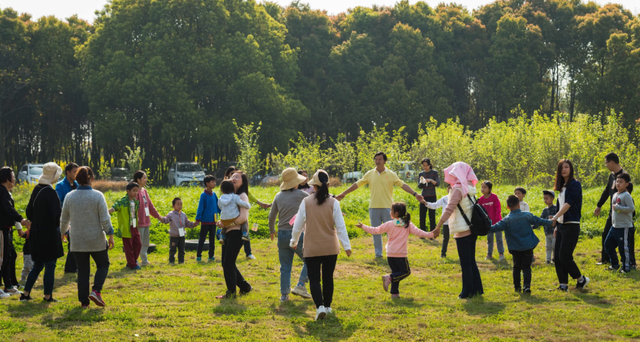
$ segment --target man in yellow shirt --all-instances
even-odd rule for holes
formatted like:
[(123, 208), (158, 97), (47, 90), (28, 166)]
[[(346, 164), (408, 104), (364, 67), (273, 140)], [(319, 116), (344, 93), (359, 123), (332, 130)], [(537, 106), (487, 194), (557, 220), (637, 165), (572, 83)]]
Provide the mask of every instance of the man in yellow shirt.
[[(419, 202), (423, 200), (423, 197), (406, 184), (392, 171), (386, 168), (385, 164), (387, 160), (387, 155), (383, 152), (377, 152), (374, 157), (376, 168), (369, 171), (357, 182), (335, 198), (340, 201), (348, 194), (360, 187), (369, 184), (371, 195), (369, 207), (370, 222), (372, 227), (380, 226), (383, 223), (391, 220), (390, 213), (390, 209), (393, 202), (393, 187), (396, 186), (400, 187), (408, 193), (413, 195)], [(376, 258), (382, 258), (382, 235), (373, 235), (375, 254)]]

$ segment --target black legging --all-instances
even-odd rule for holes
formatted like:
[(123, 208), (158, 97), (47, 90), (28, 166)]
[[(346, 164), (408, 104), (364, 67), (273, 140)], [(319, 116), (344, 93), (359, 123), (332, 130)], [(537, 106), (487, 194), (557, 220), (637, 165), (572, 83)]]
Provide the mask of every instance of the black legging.
[[(436, 218), (436, 210), (428, 209), (425, 205), (421, 203), (419, 207), (420, 209), (420, 229), (426, 232), (426, 216), (428, 211), (429, 217), (429, 225), (430, 229), (427, 231), (431, 231), (435, 229), (437, 223)], [(436, 202), (438, 198), (434, 196), (432, 197), (424, 197), (425, 201), (430, 202)]]
[(236, 287), (240, 288), (241, 291), (248, 291), (251, 289), (251, 285), (245, 280), (239, 270), (237, 269), (236, 262), (238, 255), (243, 245), (242, 234), (241, 230), (235, 230), (227, 232), (225, 244), (222, 249), (222, 261), (223, 271), (227, 288), (227, 296), (232, 297), (236, 295)]
[(557, 227), (555, 249), (554, 253), (555, 257), (555, 267), (559, 283), (562, 284), (567, 284), (569, 274), (573, 279), (577, 279), (581, 277), (581, 273), (579, 268), (575, 262), (573, 257), (573, 253), (577, 244), (579, 238), (580, 228), (580, 224), (562, 224)]
[[(337, 255), (327, 255), (329, 256), (306, 257), (304, 258), (307, 266), (311, 294), (317, 308), (323, 305), (326, 307), (331, 307), (334, 289), (334, 285), (333, 276), (337, 259)], [(320, 280), (322, 277), (322, 286)]]
[(17, 258), (17, 254), (14, 248), (13, 243), (13, 235), (11, 230), (7, 229), (2, 231), (4, 244), (3, 249), (3, 261), (1, 266), (0, 271), (5, 288), (8, 289), (17, 284), (17, 280), (15, 270), (15, 263)]

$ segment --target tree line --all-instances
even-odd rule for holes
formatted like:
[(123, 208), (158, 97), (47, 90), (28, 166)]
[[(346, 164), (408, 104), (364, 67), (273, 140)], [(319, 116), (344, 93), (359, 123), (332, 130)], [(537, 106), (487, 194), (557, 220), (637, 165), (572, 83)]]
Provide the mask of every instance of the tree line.
[(297, 137), (323, 142), (322, 149), (337, 148), (357, 140), (362, 133), (385, 127), (395, 131), (405, 126), (408, 141), (420, 140), (418, 123), (443, 122), (456, 117), (464, 129), (474, 131), (518, 117), (520, 112), (553, 116), (563, 112), (571, 123), (581, 112), (603, 122), (613, 110), (635, 143), (635, 121), (640, 112), (640, 19), (616, 3), (602, 6), (577, 0), (499, 0), (471, 12), (458, 4), (441, 4), (434, 8), (422, 2), (399, 1), (394, 7), (358, 7), (334, 17), (296, 1), (284, 9), (275, 3), (235, 0), (171, 1), (167, 0), (114, 0), (100, 10), (93, 25), (74, 16), (63, 21), (50, 16), (36, 19), (8, 8), (0, 11), (0, 152), (0, 164), (18, 167), (21, 163), (71, 160), (98, 168), (119, 165), (127, 146), (140, 147), (144, 153), (142, 164), (158, 180), (164, 178), (172, 162), (196, 160), (211, 170), (225, 162), (235, 161), (239, 152), (234, 136), (237, 125), (261, 122), (259, 145), (261, 157), (287, 151)]

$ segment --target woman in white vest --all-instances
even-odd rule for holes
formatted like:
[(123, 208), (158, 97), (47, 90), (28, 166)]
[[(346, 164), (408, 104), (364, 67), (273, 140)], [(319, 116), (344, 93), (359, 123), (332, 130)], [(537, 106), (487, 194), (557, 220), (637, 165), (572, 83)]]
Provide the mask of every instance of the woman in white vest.
[[(307, 267), (311, 293), (317, 309), (315, 319), (322, 319), (328, 314), (332, 313), (331, 305), (333, 294), (333, 275), (338, 255), (340, 251), (340, 241), (348, 257), (351, 255), (351, 247), (339, 202), (330, 196), (328, 188), (329, 175), (323, 170), (317, 170), (309, 184), (315, 188), (315, 194), (306, 197), (300, 205), (293, 228), (290, 246), (295, 249), (306, 222), (306, 228), (303, 240), (303, 253)], [(322, 287), (320, 281), (322, 275)]]
[(476, 190), (475, 186), (478, 180), (474, 172), (470, 166), (463, 162), (455, 162), (444, 170), (445, 178), (445, 182), (450, 184), (451, 188), (449, 196), (449, 201), (437, 226), (434, 233), (439, 234), (441, 226), (448, 220), (449, 229), (456, 241), (462, 272), (462, 290), (459, 296), (460, 299), (467, 298), (483, 294), (483, 288), (480, 275), (475, 258), (477, 235), (471, 233), (470, 229), (460, 212), (458, 203), (467, 217), (471, 219), (473, 204), (469, 198), (476, 195)]

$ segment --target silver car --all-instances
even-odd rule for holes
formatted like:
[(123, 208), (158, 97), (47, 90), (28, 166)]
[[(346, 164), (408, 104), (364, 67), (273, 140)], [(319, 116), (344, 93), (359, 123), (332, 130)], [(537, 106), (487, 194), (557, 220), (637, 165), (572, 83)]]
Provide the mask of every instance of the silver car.
[(24, 164), (18, 173), (17, 178), (17, 182), (21, 184), (23, 183), (30, 184), (37, 184), (39, 179), (42, 174), (44, 164)]
[(178, 162), (173, 164), (169, 170), (168, 177), (168, 186), (187, 186), (192, 185), (194, 186), (203, 185), (204, 178), (206, 169), (204, 169), (198, 164), (194, 162)]

